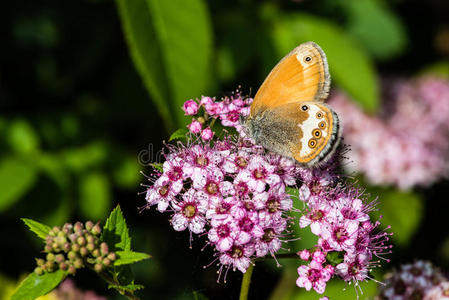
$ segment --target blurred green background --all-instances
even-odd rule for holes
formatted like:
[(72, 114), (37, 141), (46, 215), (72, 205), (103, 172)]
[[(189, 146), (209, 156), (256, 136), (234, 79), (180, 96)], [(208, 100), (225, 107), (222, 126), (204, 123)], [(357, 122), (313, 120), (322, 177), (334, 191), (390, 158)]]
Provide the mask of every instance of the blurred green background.
[[(449, 1), (320, 0), (284, 1), (128, 0), (32, 1), (4, 1), (0, 14), (0, 222), (3, 234), (0, 264), (0, 287), (14, 284), (24, 273), (32, 271), (41, 245), (20, 221), (20, 217), (32, 218), (50, 225), (60, 225), (67, 221), (85, 220), (104, 221), (113, 206), (120, 204), (128, 221), (135, 250), (150, 253), (154, 258), (134, 266), (137, 281), (147, 286), (139, 295), (144, 299), (192, 299), (195, 290), (212, 299), (234, 299), (238, 297), (241, 274), (229, 272), (227, 284), (217, 284), (216, 267), (202, 268), (213, 260), (209, 247), (202, 251), (203, 241), (196, 238), (190, 251), (187, 232), (173, 232), (167, 217), (153, 210), (140, 212), (139, 207), (143, 206), (146, 179), (139, 171), (149, 172), (147, 164), (157, 158), (157, 152), (173, 130), (185, 126), (187, 120), (180, 108), (185, 100), (203, 95), (223, 96), (241, 86), (243, 93), (252, 95), (277, 61), (299, 43), (310, 40), (317, 42), (327, 54), (334, 86), (348, 93), (368, 112), (377, 112), (380, 101), (380, 79), (384, 76), (412, 77), (429, 70), (447, 78), (449, 70)], [(449, 229), (446, 223), (449, 185), (446, 179), (429, 188), (400, 192), (391, 187), (367, 187), (372, 194), (380, 196), (384, 224), (393, 224), (395, 246), (392, 261), (383, 271), (414, 258), (429, 259), (443, 268), (449, 267)], [(268, 299), (274, 290), (274, 299), (318, 299), (315, 293), (304, 294), (294, 286), (296, 262), (289, 262), (287, 268), (277, 269), (271, 261), (256, 266), (249, 299)], [(119, 297), (89, 271), (78, 273), (75, 279), (79, 287), (93, 290), (112, 299)], [(354, 290), (336, 282), (330, 284), (328, 295), (336, 295), (333, 299), (355, 298)], [(362, 284), (366, 297), (374, 294), (375, 284)]]

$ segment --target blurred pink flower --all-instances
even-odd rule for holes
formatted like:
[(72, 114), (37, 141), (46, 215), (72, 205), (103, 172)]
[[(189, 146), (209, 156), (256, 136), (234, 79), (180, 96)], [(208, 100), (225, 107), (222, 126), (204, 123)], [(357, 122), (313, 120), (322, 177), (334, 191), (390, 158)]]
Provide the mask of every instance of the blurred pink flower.
[(56, 296), (58, 300), (106, 300), (106, 297), (98, 296), (95, 292), (91, 291), (83, 291), (79, 289), (75, 286), (74, 281), (69, 278), (63, 281), (55, 291)]
[(442, 79), (425, 77), (411, 81), (395, 81), (386, 86), (381, 111), (377, 116), (372, 116), (365, 113), (344, 95), (340, 93), (332, 97), (329, 102), (338, 113), (343, 125), (345, 142), (350, 145), (351, 150), (348, 154), (353, 163), (346, 164), (349, 171), (362, 172), (370, 183), (380, 185), (395, 185), (402, 189), (410, 188), (417, 185), (424, 186), (432, 184), (439, 179), (448, 175), (449, 166), (449, 82)]
[(421, 299), (426, 300), (449, 299), (449, 282), (440, 271), (429, 262), (419, 260), (411, 264), (403, 264), (400, 268), (386, 275), (386, 280), (385, 285), (381, 286), (376, 300), (392, 300)]

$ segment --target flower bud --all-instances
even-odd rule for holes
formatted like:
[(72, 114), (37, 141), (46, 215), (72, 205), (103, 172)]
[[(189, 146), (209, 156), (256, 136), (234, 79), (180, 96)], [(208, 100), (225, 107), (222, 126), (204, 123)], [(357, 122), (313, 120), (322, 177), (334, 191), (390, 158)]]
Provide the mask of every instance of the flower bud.
[(84, 264), (83, 263), (82, 259), (79, 258), (77, 259), (73, 262), (73, 266), (78, 269), (82, 267), (83, 267)]
[(42, 259), (36, 259), (36, 262), (38, 266), (40, 266), (44, 265), (45, 261)]
[(46, 256), (46, 260), (49, 261), (53, 261), (55, 259), (55, 255), (52, 253), (48, 253)]
[(101, 255), (105, 256), (106, 255), (110, 252), (108, 250), (108, 245), (104, 242), (102, 242), (100, 246)]
[(81, 236), (77, 238), (77, 242), (80, 246), (84, 246), (86, 243), (86, 239), (83, 237)]
[(74, 229), (75, 233), (79, 233), (78, 234), (82, 232), (83, 228), (83, 226), (81, 222), (76, 222), (74, 226)]
[(42, 275), (44, 272), (42, 268), (40, 267), (36, 267), (34, 270), (34, 272), (38, 275)]
[(196, 120), (194, 120), (188, 125), (187, 126), (190, 132), (195, 133), (193, 134), (199, 133), (201, 132), (202, 126), (200, 122)]
[(67, 256), (69, 260), (73, 260), (71, 261), (75, 260), (78, 256), (74, 251), (69, 251), (71, 252), (68, 252)]
[(48, 271), (48, 272), (52, 272), (54, 268), (55, 264), (54, 265), (54, 261), (47, 261), (45, 265), (45, 266)]
[(72, 251), (77, 252), (81, 251), (80, 250), (80, 246), (77, 244), (72, 244)]
[(88, 243), (86, 247), (91, 253), (95, 248), (95, 244), (93, 243)]
[(78, 235), (74, 233), (73, 233), (69, 235), (69, 238), (71, 242), (75, 242), (78, 237)]
[(69, 266), (68, 267), (67, 263), (63, 262), (59, 264), (59, 268), (64, 271), (65, 271), (67, 270)]
[(101, 233), (101, 228), (99, 224), (97, 224), (93, 227), (92, 232), (94, 235), (97, 235)]
[(102, 265), (97, 263), (98, 264), (95, 264), (94, 268), (96, 272), (101, 272), (103, 270), (103, 266)]
[(64, 243), (63, 248), (64, 252), (68, 252), (71, 248), (71, 244), (69, 242), (65, 242), (67, 243)]
[(95, 257), (99, 257), (100, 256), (100, 252), (99, 249), (95, 249), (92, 251), (92, 255)]
[(109, 266), (111, 265), (111, 261), (107, 258), (104, 258), (102, 262), (104, 266), (108, 267)]
[(64, 255), (60, 254), (57, 254), (55, 257), (55, 261), (60, 264), (61, 263), (65, 260), (65, 259)]
[(87, 221), (85, 224), (85, 228), (89, 231), (91, 231), (94, 225), (92, 221)]
[(95, 241), (95, 240), (94, 236), (90, 235), (89, 234), (86, 238), (87, 243), (94, 243)]
[(89, 251), (88, 250), (86, 247), (81, 247), (79, 252), (83, 257), (87, 255)]
[(187, 115), (193, 115), (197, 114), (199, 107), (198, 103), (196, 101), (192, 100), (189, 100), (185, 102), (182, 108), (184, 111), (186, 116)]
[(76, 271), (76, 268), (73, 266), (69, 266), (68, 269), (68, 273), (74, 275)]
[(53, 252), (57, 252), (61, 249), (59, 249), (59, 244), (56, 242), (55, 241), (52, 245), (52, 250)]
[(107, 257), (109, 260), (114, 261), (115, 261), (117, 257), (116, 258), (116, 254), (113, 252), (111, 253), (109, 253)]
[(204, 141), (208, 141), (209, 140), (213, 137), (214, 133), (209, 127), (205, 128), (201, 133), (201, 137)]

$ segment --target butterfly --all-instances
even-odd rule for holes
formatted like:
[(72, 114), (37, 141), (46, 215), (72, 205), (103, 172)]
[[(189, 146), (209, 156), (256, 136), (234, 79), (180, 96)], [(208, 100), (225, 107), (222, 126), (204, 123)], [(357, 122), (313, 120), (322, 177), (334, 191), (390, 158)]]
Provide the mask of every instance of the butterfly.
[(248, 136), (252, 138), (258, 144), (269, 150), (294, 159), (301, 165), (307, 167), (314, 167), (327, 161), (332, 155), (339, 143), (341, 133), (338, 115), (324, 102), (329, 93), (330, 85), (330, 76), (326, 56), (322, 49), (315, 42), (306, 42), (295, 48), (278, 63), (269, 74), (257, 92), (251, 105), (249, 116), (244, 120), (243, 125)]

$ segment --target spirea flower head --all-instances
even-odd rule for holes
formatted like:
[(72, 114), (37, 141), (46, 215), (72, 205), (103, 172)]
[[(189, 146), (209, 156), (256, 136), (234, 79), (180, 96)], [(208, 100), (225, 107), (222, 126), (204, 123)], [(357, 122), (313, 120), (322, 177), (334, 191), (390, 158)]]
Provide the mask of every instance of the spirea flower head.
[[(374, 209), (374, 203), (367, 203), (361, 191), (346, 184), (335, 171), (339, 161), (338, 156), (316, 169), (302, 168), (291, 159), (269, 152), (242, 136), (230, 132), (243, 132), (239, 119), (248, 115), (252, 100), (237, 92), (220, 100), (209, 97), (187, 101), (183, 107), (186, 112), (198, 112), (192, 115), (193, 122), (201, 123), (201, 130), (189, 130), (186, 143), (166, 144), (165, 162), (155, 166), (155, 172), (148, 177), (151, 183), (146, 192), (147, 208), (154, 207), (159, 211), (169, 213), (171, 224), (176, 231), (188, 231), (191, 239), (200, 235), (215, 252), (213, 261), (219, 265), (219, 277), (230, 269), (245, 272), (254, 261), (267, 256), (275, 258), (281, 252), (289, 252), (287, 241), (299, 238), (293, 235), (290, 225), (298, 222), (301, 227), (309, 226), (317, 238), (316, 247), (298, 252), (304, 264), (298, 270), (298, 286), (324, 293), (327, 281), (335, 275), (346, 281), (360, 282), (369, 279), (369, 269), (376, 265), (378, 258), (389, 252), (388, 234), (378, 229), (380, 222), (371, 222), (367, 213)], [(300, 220), (291, 217), (291, 211), (304, 213)], [(330, 260), (330, 256), (340, 258)]]
[(449, 82), (442, 79), (424, 77), (417, 80), (409, 81), (395, 81), (385, 88), (382, 109), (378, 116), (371, 116), (364, 113), (343, 94), (338, 94), (330, 99), (331, 106), (338, 112), (343, 125), (345, 142), (351, 144), (351, 151), (348, 156), (354, 163), (348, 165), (352, 171), (362, 172), (371, 183), (382, 185), (395, 185), (403, 189), (409, 188), (416, 185), (424, 186), (429, 185), (448, 174), (449, 168)]
[(60, 270), (66, 271), (70, 274), (75, 274), (76, 270), (84, 267), (90, 264), (97, 272), (101, 272), (104, 268), (110, 266), (115, 261), (117, 257), (115, 253), (110, 251), (108, 245), (104, 242), (100, 242), (101, 227), (97, 224), (89, 221), (84, 224), (79, 221), (74, 224), (65, 223), (63, 227), (53, 227), (46, 237), (46, 242), (44, 247), (45, 259), (36, 259), (37, 266), (34, 271), (38, 275), (54, 272), (59, 269)]
[(428, 300), (449, 299), (449, 282), (440, 271), (439, 269), (433, 266), (430, 262), (419, 260), (413, 263), (401, 265), (399, 269), (392, 272), (386, 275), (386, 280), (385, 285), (381, 287), (379, 294), (375, 299), (382, 300), (395, 300), (418, 299)]

